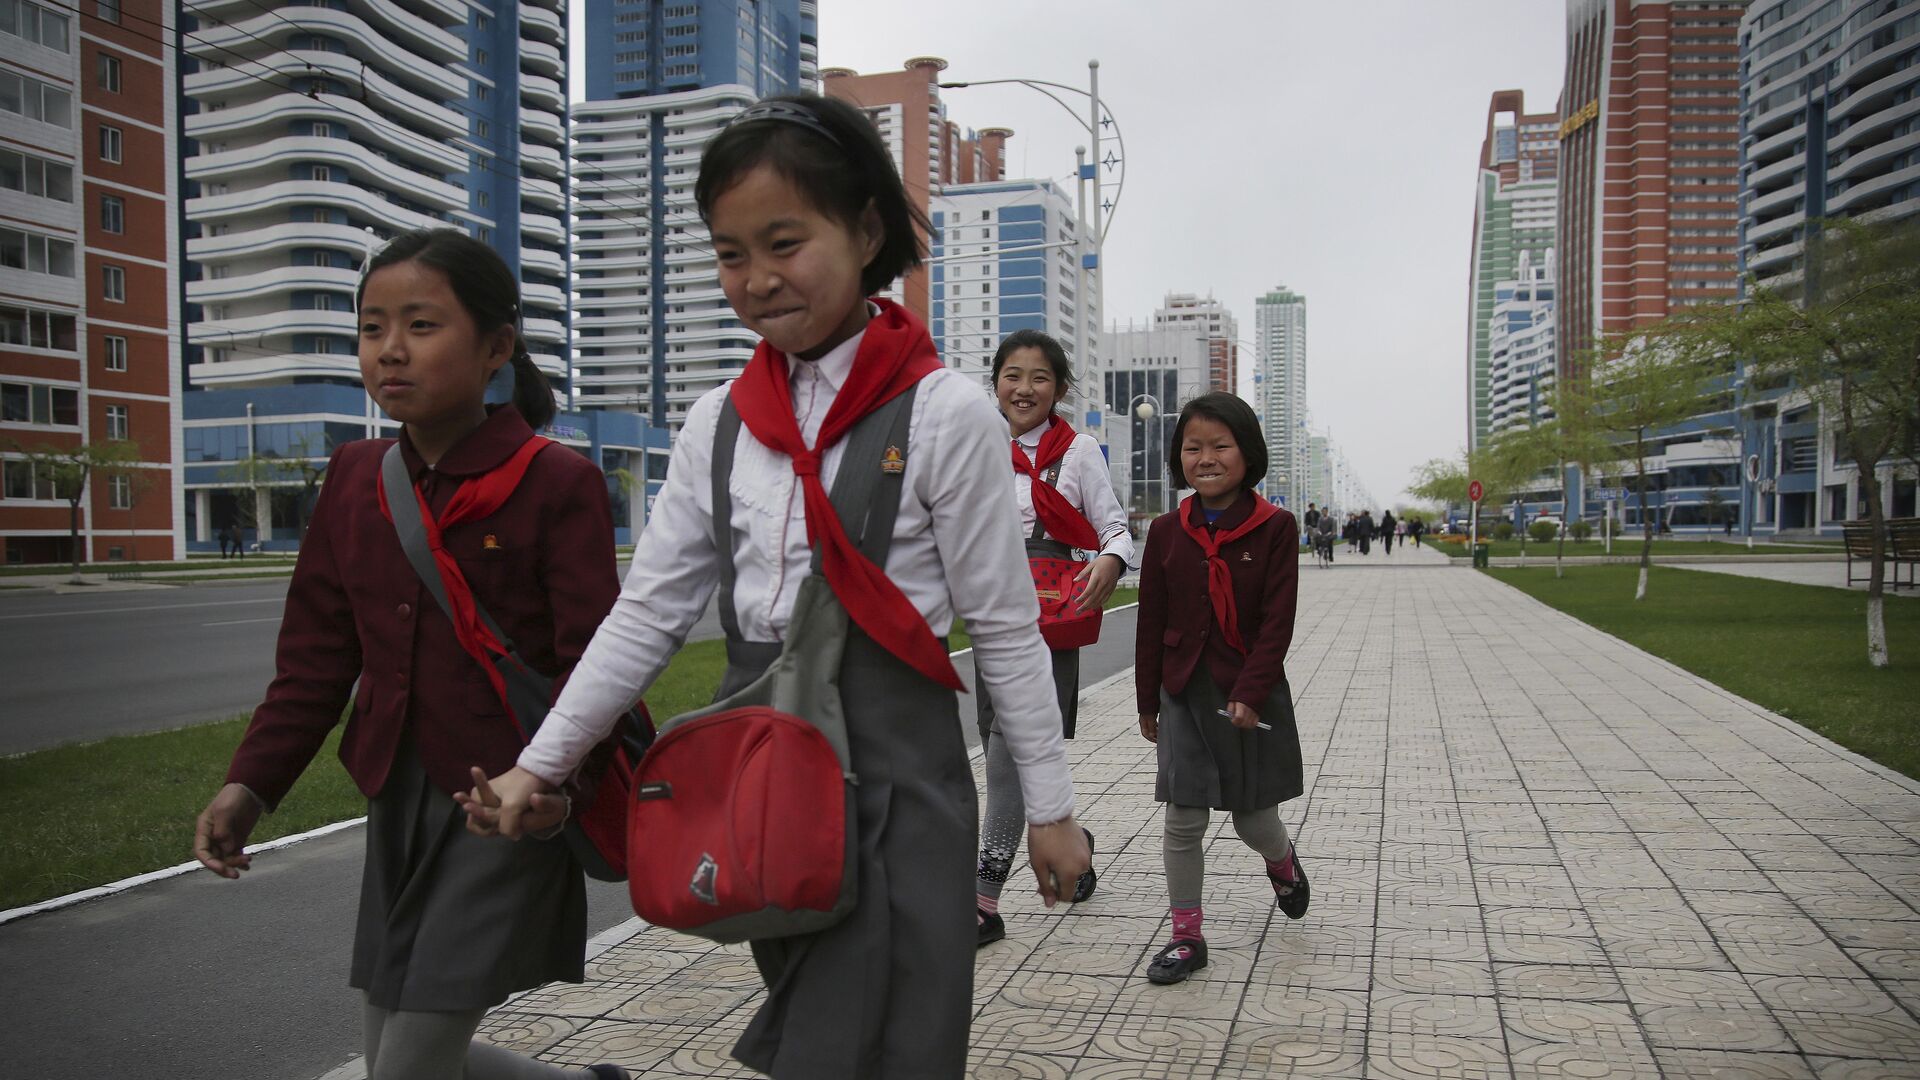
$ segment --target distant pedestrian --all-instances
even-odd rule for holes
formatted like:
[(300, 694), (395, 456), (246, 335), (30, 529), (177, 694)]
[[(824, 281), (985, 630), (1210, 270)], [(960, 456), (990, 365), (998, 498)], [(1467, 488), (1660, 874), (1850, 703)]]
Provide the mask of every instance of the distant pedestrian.
[(217, 530), (217, 538), (220, 545), (221, 557), (223, 561), (229, 558), (231, 539), (230, 527), (222, 527)]
[(1417, 549), (1422, 547), (1422, 537), (1425, 530), (1424, 520), (1420, 518), (1414, 518), (1408, 526), (1408, 530)]
[(1170, 471), (1176, 483), (1196, 489), (1175, 512), (1158, 518), (1151, 527), (1142, 572), (1136, 651), (1136, 695), (1141, 735), (1157, 745), (1156, 800), (1166, 804), (1163, 844), (1173, 939), (1155, 953), (1146, 974), (1156, 984), (1180, 983), (1209, 963), (1203, 923), (1204, 847), (1212, 810), (1230, 811), (1237, 836), (1262, 857), (1277, 905), (1290, 919), (1304, 916), (1310, 899), (1307, 879), (1278, 808), (1303, 792), (1302, 759), (1285, 667), (1298, 602), (1298, 527), (1292, 515), (1253, 494), (1252, 482), (1266, 472), (1268, 454), (1256, 416), (1244, 402), (1230, 394), (1210, 393), (1190, 401), (1176, 423)]
[(1362, 512), (1356, 527), (1356, 531), (1359, 539), (1359, 551), (1362, 556), (1369, 555), (1373, 539), (1376, 532), (1376, 523), (1369, 509)]
[(230, 543), (235, 558), (244, 560), (244, 540), (242, 532), (237, 524), (229, 524), (224, 543)]
[(1305, 532), (1311, 535), (1317, 533), (1318, 524), (1322, 515), (1316, 504), (1310, 501), (1308, 510), (1302, 519)]
[(1724, 531), (1723, 535), (1730, 538), (1733, 530), (1734, 524), (1733, 518), (1730, 514), (1724, 521)]
[(1397, 535), (1396, 531), (1398, 524), (1390, 509), (1384, 511), (1380, 525), (1380, 530), (1384, 553), (1390, 555)]
[(1330, 567), (1333, 561), (1335, 540), (1335, 526), (1331, 511), (1322, 514), (1317, 523), (1316, 545), (1325, 565)]
[[(463, 596), (479, 601), (542, 676), (568, 676), (619, 591), (605, 478), (593, 463), (534, 434), (553, 414), (553, 394), (517, 332), (519, 284), (499, 254), (458, 230), (403, 233), (372, 258), (356, 297), (360, 372), (373, 401), (402, 425), (399, 438), (348, 442), (334, 451), (287, 598), (274, 678), (230, 764), (225, 783), (195, 823), (194, 855), (208, 870), (235, 879), (251, 865), (245, 844), (260, 816), (278, 806), (352, 702), (340, 757), (370, 804), (349, 982), (363, 993), (366, 1073), (373, 1080), (431, 1077), (485, 1080), (628, 1076), (619, 1066), (563, 1069), (472, 1039), (486, 1012), (513, 993), (551, 981), (583, 981), (587, 922), (583, 872), (562, 838), (503, 843), (473, 835), (460, 802), (474, 776), (507, 772), (525, 746), (490, 658), (498, 643)], [(456, 618), (448, 615), (403, 553), (387, 509), (395, 499), (418, 499), (443, 558), (438, 571)], [(543, 794), (522, 823), (531, 830), (558, 827), (567, 811), (563, 798)], [(482, 402), (492, 375), (512, 364), (515, 403), (489, 408)], [(394, 491), (382, 478), (383, 461), (396, 442), (410, 487)], [(256, 943), (235, 942), (228, 964), (244, 966)]]

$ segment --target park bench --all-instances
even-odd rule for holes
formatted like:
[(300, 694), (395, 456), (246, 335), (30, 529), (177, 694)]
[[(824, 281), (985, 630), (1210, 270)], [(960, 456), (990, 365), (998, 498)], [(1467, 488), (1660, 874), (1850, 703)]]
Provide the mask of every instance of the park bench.
[[(1891, 571), (1887, 583), (1895, 588), (1916, 586), (1916, 567), (1920, 565), (1920, 518), (1889, 518), (1886, 523), (1885, 559)], [(1842, 522), (1847, 565), (1847, 584), (1870, 580), (1871, 566), (1871, 523), (1864, 521)], [(1858, 559), (1866, 569), (1856, 572), (1854, 564)], [(1900, 572), (1904, 565), (1907, 579), (1902, 582)]]

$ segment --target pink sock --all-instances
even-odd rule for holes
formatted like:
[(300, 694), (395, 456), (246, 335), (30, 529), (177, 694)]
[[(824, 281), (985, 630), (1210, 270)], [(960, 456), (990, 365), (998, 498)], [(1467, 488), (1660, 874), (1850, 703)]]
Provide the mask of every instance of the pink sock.
[(1269, 873), (1289, 882), (1294, 880), (1292, 867), (1293, 851), (1292, 845), (1290, 845), (1287, 857), (1278, 862), (1266, 861), (1266, 866)]
[(984, 915), (993, 915), (998, 913), (998, 897), (992, 897), (982, 894), (976, 894), (976, 905), (978, 912)]
[(1202, 908), (1197, 905), (1190, 908), (1170, 907), (1173, 925), (1173, 936), (1174, 940), (1199, 941), (1203, 940), (1202, 929)]

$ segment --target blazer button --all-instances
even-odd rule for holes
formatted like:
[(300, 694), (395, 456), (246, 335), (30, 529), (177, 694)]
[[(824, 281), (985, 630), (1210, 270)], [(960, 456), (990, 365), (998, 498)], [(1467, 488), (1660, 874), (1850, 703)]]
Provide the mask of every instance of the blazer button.
[(404, 620), (410, 617), (412, 612), (411, 605), (404, 603), (400, 603), (397, 608), (397, 613), (398, 617)]

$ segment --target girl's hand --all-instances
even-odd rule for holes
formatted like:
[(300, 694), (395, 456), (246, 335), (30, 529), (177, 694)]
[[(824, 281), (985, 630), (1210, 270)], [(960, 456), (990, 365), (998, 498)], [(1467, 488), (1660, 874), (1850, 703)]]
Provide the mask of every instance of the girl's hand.
[(1251, 730), (1257, 727), (1260, 721), (1258, 712), (1251, 707), (1237, 701), (1229, 701), (1227, 707), (1229, 721), (1234, 727), (1246, 730)]
[(1091, 868), (1091, 854), (1085, 834), (1070, 815), (1063, 820), (1045, 825), (1029, 825), (1028, 844), (1030, 863), (1039, 885), (1038, 891), (1046, 907), (1051, 908), (1059, 901), (1071, 901), (1078, 878)]
[(1157, 714), (1144, 714), (1139, 714), (1138, 722), (1141, 734), (1149, 742), (1157, 743), (1158, 727), (1158, 721)]
[(1076, 607), (1077, 614), (1101, 609), (1113, 593), (1117, 582), (1124, 571), (1124, 564), (1119, 556), (1104, 553), (1088, 563), (1076, 577), (1075, 582), (1080, 594)]
[(568, 801), (556, 794), (553, 786), (517, 766), (490, 781), (479, 767), (470, 768), (476, 787), (470, 792), (453, 796), (468, 816), (467, 830), (481, 836), (499, 835), (516, 840), (525, 834), (549, 829), (565, 820)]
[(259, 801), (243, 784), (227, 783), (197, 818), (193, 851), (197, 860), (207, 869), (229, 879), (237, 879), (242, 872), (250, 868), (251, 856), (244, 851), (245, 844), (263, 809)]

